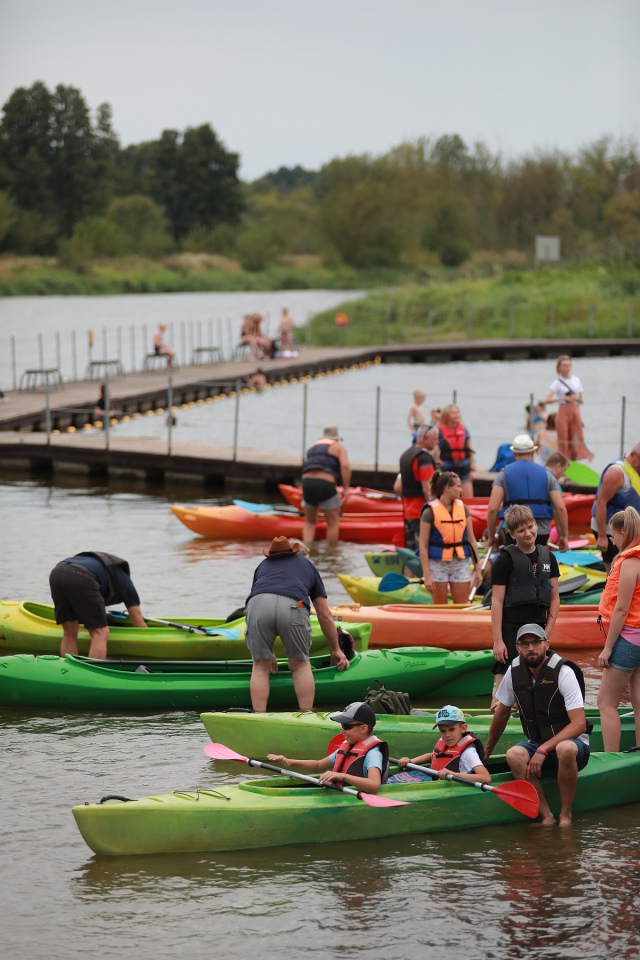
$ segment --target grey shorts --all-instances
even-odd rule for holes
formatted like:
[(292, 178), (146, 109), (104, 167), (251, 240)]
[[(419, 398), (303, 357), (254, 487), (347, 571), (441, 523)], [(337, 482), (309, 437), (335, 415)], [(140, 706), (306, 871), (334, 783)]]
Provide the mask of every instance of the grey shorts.
[(461, 558), (455, 557), (450, 561), (445, 561), (429, 558), (429, 568), (434, 582), (448, 582), (453, 583), (470, 581), (472, 576), (472, 572), (469, 558)]
[(304, 660), (309, 658), (312, 637), (309, 609), (305, 606), (299, 606), (297, 601), (284, 596), (273, 594), (258, 594), (250, 599), (246, 608), (246, 643), (253, 660), (271, 659), (274, 651), (274, 643), (277, 636), (281, 638), (287, 657)]

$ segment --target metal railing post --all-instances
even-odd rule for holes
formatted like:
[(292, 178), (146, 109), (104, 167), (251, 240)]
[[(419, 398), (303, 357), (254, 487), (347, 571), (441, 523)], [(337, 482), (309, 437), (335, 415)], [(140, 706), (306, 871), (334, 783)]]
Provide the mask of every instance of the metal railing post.
[(304, 463), (306, 451), (307, 411), (308, 413), (308, 384), (306, 381), (303, 385), (303, 405), (302, 428), (302, 462)]
[(375, 446), (374, 469), (375, 473), (378, 474), (379, 458), (379, 442), (380, 420), (380, 408), (381, 390), (380, 386), (376, 386), (376, 410), (375, 433)]
[(236, 381), (236, 389), (234, 421), (233, 452), (232, 458), (234, 462), (237, 460), (238, 434), (239, 426), (239, 410), (240, 396), (241, 382), (238, 378)]
[(42, 334), (38, 334), (38, 343), (39, 361), (40, 369), (44, 369), (44, 360), (43, 339)]
[(625, 431), (626, 409), (626, 396), (622, 396), (621, 423), (620, 448), (620, 458), (624, 458), (625, 438)]
[(77, 372), (77, 352), (76, 335), (76, 331), (74, 330), (71, 335), (72, 343), (72, 364), (73, 380), (77, 381), (78, 377)]
[(51, 444), (51, 419), (50, 396), (50, 387), (48, 375), (45, 374), (45, 390), (46, 396), (45, 419), (45, 423), (47, 438), (47, 444)]
[(168, 456), (172, 456), (172, 437), (173, 415), (173, 387), (172, 374), (169, 374), (168, 379), (167, 402), (168, 411), (167, 420), (168, 431), (167, 440), (167, 452)]
[(11, 356), (12, 368), (13, 390), (17, 390), (17, 378), (16, 355), (16, 351), (15, 338), (13, 335), (11, 338)]
[(105, 413), (104, 418), (105, 440), (106, 450), (109, 451), (110, 447), (110, 396), (109, 375), (108, 368), (105, 372)]

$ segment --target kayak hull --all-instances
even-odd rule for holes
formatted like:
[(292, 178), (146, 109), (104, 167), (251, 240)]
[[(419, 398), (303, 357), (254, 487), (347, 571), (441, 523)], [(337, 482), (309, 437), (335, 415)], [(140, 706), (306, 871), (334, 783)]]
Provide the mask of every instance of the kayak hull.
[[(130, 802), (110, 801), (73, 807), (72, 812), (84, 840), (95, 853), (110, 856), (179, 853), (216, 852), (300, 844), (338, 842), (449, 831), (512, 822), (528, 823), (522, 814), (493, 795), (454, 782), (442, 781), (382, 787), (379, 795), (407, 802), (404, 807), (369, 807), (359, 798), (320, 788), (304, 786), (287, 777), (251, 779), (239, 784), (146, 797)], [(594, 754), (579, 776), (573, 808), (575, 814), (636, 801), (640, 793), (640, 754)], [(559, 798), (555, 777), (542, 781), (552, 810), (559, 812)], [(511, 773), (495, 773), (493, 786), (512, 781)]]
[[(242, 754), (264, 759), (270, 753), (301, 757), (319, 757), (329, 753), (329, 744), (339, 730), (339, 725), (330, 719), (332, 712), (308, 712), (301, 713), (272, 712), (264, 713), (207, 712), (200, 715), (211, 741), (223, 743)], [(391, 755), (396, 757), (420, 755), (431, 750), (439, 737), (438, 729), (432, 730), (437, 715), (435, 710), (429, 714), (401, 716), (380, 714), (377, 718), (375, 734), (389, 743)], [(468, 728), (485, 744), (492, 718), (486, 710), (466, 710)], [(518, 718), (511, 718), (495, 749), (496, 753), (503, 754), (524, 737), (522, 726)], [(620, 707), (619, 712), (621, 720), (621, 750), (635, 746), (635, 717), (630, 707)], [(589, 741), (592, 751), (601, 751), (603, 746), (600, 716), (597, 708), (587, 708), (586, 713), (593, 726)]]
[[(254, 513), (236, 505), (213, 507), (184, 507), (173, 505), (169, 508), (179, 520), (192, 531), (204, 537), (231, 540), (244, 539), (269, 541), (278, 536), (301, 538), (303, 532), (304, 516), (274, 512)], [(381, 541), (391, 543), (396, 538), (404, 538), (404, 528), (401, 514), (381, 513), (376, 515), (356, 514), (345, 514), (340, 518), (339, 537), (342, 541), (368, 543)], [(315, 539), (326, 539), (326, 522), (321, 515), (318, 520)]]
[[(369, 622), (372, 627), (369, 643), (370, 648), (393, 648), (397, 643), (407, 647), (413, 644), (463, 650), (487, 650), (493, 648), (490, 609), (479, 606), (437, 605), (428, 606), (391, 604), (384, 606), (364, 606), (357, 604), (343, 604), (331, 608), (334, 619), (345, 624)], [(585, 604), (561, 605), (551, 640), (554, 649), (575, 651), (602, 647), (604, 640), (597, 621), (597, 607)]]
[[(102, 661), (71, 657), (19, 655), (0, 658), (0, 708), (48, 708), (68, 710), (103, 710), (129, 713), (133, 710), (205, 710), (229, 707), (250, 707), (251, 661), (210, 662), (166, 661)], [(389, 651), (366, 651), (355, 655), (347, 670), (341, 671), (330, 665), (329, 657), (312, 657), (316, 703), (342, 706), (351, 701), (363, 699), (369, 685), (378, 679), (390, 688), (405, 691), (412, 697), (432, 696), (465, 698), (490, 695), (492, 677), (489, 668), (493, 660), (488, 652), (453, 652), (432, 648), (412, 648)], [(270, 677), (270, 705), (292, 708), (297, 702), (287, 661), (280, 661), (278, 672)]]
[[(224, 619), (177, 617), (162, 618), (194, 626), (201, 626), (213, 630), (217, 628), (234, 631), (238, 636), (234, 639), (223, 637), (189, 633), (170, 626), (149, 625), (147, 629), (135, 628), (127, 618), (121, 626), (110, 626), (108, 652), (111, 658), (183, 660), (247, 660), (248, 654), (245, 639), (246, 622), (243, 617), (228, 623)], [(62, 638), (62, 626), (55, 623), (54, 606), (29, 602), (0, 601), (0, 653), (59, 654)], [(316, 617), (312, 615), (312, 654), (329, 653), (329, 646)], [(369, 628), (356, 626), (352, 632), (357, 650), (367, 649)], [(90, 637), (87, 630), (81, 627), (78, 639), (79, 655), (89, 655)], [(275, 653), (278, 658), (286, 656), (280, 638), (275, 642)]]

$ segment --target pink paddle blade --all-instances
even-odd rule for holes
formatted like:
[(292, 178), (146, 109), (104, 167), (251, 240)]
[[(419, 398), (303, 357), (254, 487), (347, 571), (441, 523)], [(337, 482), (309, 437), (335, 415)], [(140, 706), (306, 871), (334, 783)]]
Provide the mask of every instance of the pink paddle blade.
[(224, 760), (248, 762), (248, 758), (234, 751), (220, 743), (211, 743), (204, 747), (204, 752), (208, 757), (219, 760)]
[(367, 805), (374, 807), (395, 807), (409, 805), (409, 802), (392, 800), (386, 797), (382, 797), (374, 794), (368, 794), (363, 792), (359, 792), (358, 795)]
[(509, 783), (491, 787), (491, 791), (496, 793), (500, 798), (504, 802), (513, 807), (523, 814), (531, 818), (536, 818), (539, 814), (539, 797), (534, 787), (531, 783), (524, 781), (516, 781)]

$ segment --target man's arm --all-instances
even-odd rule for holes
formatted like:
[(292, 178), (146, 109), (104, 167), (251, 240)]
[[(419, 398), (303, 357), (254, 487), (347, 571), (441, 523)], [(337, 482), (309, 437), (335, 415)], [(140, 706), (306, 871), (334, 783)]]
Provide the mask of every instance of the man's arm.
[(551, 580), (551, 602), (548, 610), (545, 630), (548, 639), (549, 638), (556, 623), (560, 604), (559, 596), (558, 581), (558, 577), (553, 577)]
[(505, 729), (510, 716), (510, 708), (502, 703), (498, 701), (492, 720), (487, 738), (484, 757), (485, 761), (488, 760)]
[(498, 485), (494, 485), (492, 488), (487, 513), (488, 542), (491, 544), (495, 536), (497, 516), (504, 499), (504, 489)]
[(606, 516), (608, 503), (620, 489), (624, 482), (624, 474), (621, 468), (614, 469), (614, 465), (611, 465), (607, 470), (602, 481), (601, 488), (596, 500), (596, 507), (595, 516), (598, 536), (597, 545), (600, 550), (604, 552), (608, 546), (608, 540), (606, 532), (607, 520)]
[(352, 472), (346, 450), (340, 443), (338, 453), (338, 458), (340, 463), (341, 473), (343, 484), (343, 503), (346, 502), (349, 488), (351, 483)]
[(568, 514), (563, 499), (561, 491), (557, 489), (549, 491), (549, 498), (553, 508), (554, 518), (558, 532), (559, 546), (562, 551), (568, 549)]
[(349, 662), (340, 648), (338, 638), (336, 627), (330, 609), (327, 598), (319, 596), (313, 600), (314, 609), (324, 635), (329, 642), (335, 663), (339, 671), (349, 667)]

